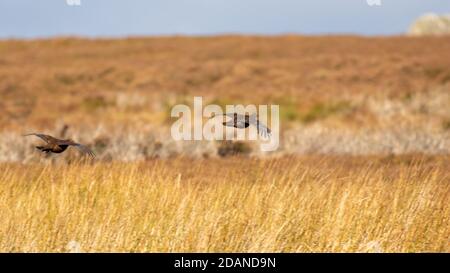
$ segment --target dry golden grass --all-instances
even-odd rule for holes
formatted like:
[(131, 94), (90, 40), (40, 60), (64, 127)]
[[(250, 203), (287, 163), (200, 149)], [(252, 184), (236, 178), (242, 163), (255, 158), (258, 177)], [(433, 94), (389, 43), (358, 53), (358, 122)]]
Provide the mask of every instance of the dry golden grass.
[(448, 156), (436, 157), (359, 157), (294, 157), (265, 160), (248, 158), (194, 161), (186, 159), (158, 160), (145, 163), (84, 163), (52, 165), (0, 164), (0, 171), (0, 251), (55, 252), (68, 251), (107, 252), (112, 251), (157, 252), (173, 251), (177, 252), (204, 251), (210, 252), (241, 251), (308, 252), (312, 251), (329, 252), (355, 251), (362, 252), (450, 252), (450, 189)]
[[(450, 99), (450, 37), (356, 37), (346, 36), (304, 37), (297, 36), (259, 37), (222, 36), (205, 38), (174, 37), (97, 40), (66, 38), (24, 41), (0, 40), (0, 222), (0, 251), (90, 251), (219, 251), (273, 251), (277, 252), (344, 251), (450, 252), (450, 183), (449, 179)], [(204, 104), (280, 104), (281, 134), (281, 149), (269, 159), (240, 158), (217, 159), (219, 143), (188, 142), (178, 146), (169, 136), (170, 108), (177, 103), (192, 104), (193, 96), (204, 96)], [(98, 155), (96, 162), (77, 162), (79, 155), (75, 150), (46, 158), (36, 151), (37, 139), (23, 139), (20, 135), (34, 131), (58, 135), (66, 123), (70, 128), (67, 135), (93, 148)], [(413, 156), (385, 157), (381, 154), (435, 153), (442, 156)], [(327, 156), (285, 157), (290, 154), (323, 154)], [(332, 155), (379, 155), (358, 157)], [(251, 156), (263, 156), (252, 150)], [(174, 158), (181, 155), (193, 158)]]

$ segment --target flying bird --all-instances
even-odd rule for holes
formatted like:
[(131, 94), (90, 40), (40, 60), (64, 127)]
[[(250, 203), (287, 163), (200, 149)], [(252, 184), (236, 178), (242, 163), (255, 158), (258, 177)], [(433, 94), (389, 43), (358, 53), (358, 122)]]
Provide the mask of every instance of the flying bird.
[[(255, 114), (249, 115), (247, 114), (243, 115), (235, 113), (226, 113), (219, 116), (225, 116), (231, 118), (231, 120), (221, 123), (225, 126), (239, 128), (247, 128), (251, 125), (256, 126), (257, 130), (257, 131), (261, 136), (266, 137), (270, 137), (271, 135), (271, 129), (266, 126), (266, 125), (259, 121)], [(212, 118), (216, 117), (217, 116), (213, 116)]]
[(36, 146), (37, 149), (43, 152), (47, 153), (51, 152), (52, 153), (61, 153), (65, 151), (69, 146), (73, 146), (79, 149), (82, 153), (87, 154), (92, 157), (96, 157), (94, 153), (91, 149), (86, 146), (79, 143), (77, 143), (70, 139), (58, 139), (49, 135), (34, 133), (30, 133), (32, 134), (27, 134), (23, 136), (32, 136), (30, 135), (36, 136), (40, 138), (46, 142), (46, 145), (42, 146)]

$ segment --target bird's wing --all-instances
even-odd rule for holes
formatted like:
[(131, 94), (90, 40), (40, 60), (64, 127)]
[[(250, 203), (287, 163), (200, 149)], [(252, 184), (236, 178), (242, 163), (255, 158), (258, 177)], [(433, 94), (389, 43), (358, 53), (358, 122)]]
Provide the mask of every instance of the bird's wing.
[(77, 144), (73, 144), (73, 146), (74, 146), (80, 150), (81, 152), (85, 153), (94, 158), (95, 157), (95, 153), (88, 147), (84, 145), (76, 143)]
[(270, 137), (271, 135), (271, 129), (267, 127), (264, 123), (261, 122), (257, 119), (252, 119), (252, 118), (249, 120), (250, 124), (251, 124), (257, 127), (257, 130), (259, 134), (264, 137)]
[[(226, 113), (222, 115), (225, 116), (226, 116), (230, 118), (234, 119), (235, 113)], [(239, 117), (242, 115), (237, 114), (237, 119), (239, 119), (243, 117)]]
[(224, 116), (234, 119), (235, 114), (236, 115), (238, 120), (243, 120), (244, 122), (245, 118), (245, 115), (241, 114), (237, 114), (237, 113), (232, 112), (230, 113), (226, 113), (218, 115), (214, 115), (210, 118), (215, 118), (220, 116)]
[(57, 144), (62, 145), (68, 145), (76, 147), (77, 149), (83, 153), (87, 154), (92, 157), (95, 157), (95, 153), (88, 147), (82, 144), (74, 142), (69, 140), (70, 141), (62, 141), (59, 143)]
[(233, 119), (234, 117), (234, 113), (224, 113), (226, 114), (214, 115), (210, 118), (212, 119), (220, 116), (225, 116)]
[(231, 121), (224, 122), (223, 125), (225, 126), (238, 128), (243, 129), (241, 128), (246, 128), (246, 123), (243, 121), (239, 121), (235, 122), (234, 120), (229, 120)]
[[(223, 124), (226, 126), (240, 128), (245, 128), (249, 125), (247, 124), (246, 123), (246, 118), (244, 115), (233, 113), (226, 113), (222, 115), (225, 116), (229, 118), (231, 118), (231, 120), (229, 120), (225, 123)], [(235, 114), (236, 116), (236, 121), (235, 118)]]
[(210, 118), (212, 119), (218, 117), (224, 117), (224, 116), (232, 119), (230, 120), (229, 120), (225, 123), (223, 124), (226, 126), (234, 126), (234, 113), (224, 113), (226, 114), (214, 115)]
[(30, 133), (32, 134), (26, 134), (23, 136), (29, 136), (33, 135), (38, 137), (45, 141), (47, 143), (57, 141), (57, 139), (53, 137), (48, 135), (35, 133)]

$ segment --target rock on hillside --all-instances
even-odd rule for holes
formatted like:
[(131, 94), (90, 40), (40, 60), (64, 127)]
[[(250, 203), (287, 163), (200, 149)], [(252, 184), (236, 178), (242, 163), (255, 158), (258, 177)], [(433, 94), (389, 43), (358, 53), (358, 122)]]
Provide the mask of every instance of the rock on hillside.
[(415, 21), (411, 26), (408, 32), (409, 35), (418, 35), (416, 36), (425, 35), (450, 35), (450, 14), (444, 15), (439, 15), (431, 13), (422, 16)]

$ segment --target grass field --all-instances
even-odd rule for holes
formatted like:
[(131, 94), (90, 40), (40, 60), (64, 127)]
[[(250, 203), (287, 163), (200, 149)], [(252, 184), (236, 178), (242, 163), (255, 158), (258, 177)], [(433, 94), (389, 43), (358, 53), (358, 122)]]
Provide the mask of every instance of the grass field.
[[(450, 252), (450, 37), (407, 37), (307, 36), (285, 35), (276, 37), (248, 36), (187, 37), (142, 37), (119, 39), (56, 38), (31, 40), (0, 40), (0, 241), (0, 251), (59, 252), (169, 251), (320, 252)], [(214, 141), (175, 141), (170, 134), (172, 106), (181, 103), (192, 106), (194, 96), (202, 96), (204, 105), (251, 104), (280, 105), (280, 148), (273, 152), (261, 152), (257, 141), (232, 142)], [(21, 136), (34, 131), (74, 140), (91, 147), (98, 157), (84, 161), (73, 147), (62, 154), (44, 155), (34, 147), (43, 143), (39, 138)]]
[[(174, 120), (170, 118), (170, 109), (178, 103), (192, 105), (194, 96), (202, 96), (204, 103), (222, 106), (229, 104), (275, 104), (280, 106), (280, 148), (278, 154), (348, 154), (352, 155), (421, 153), (430, 154), (449, 154), (450, 147), (450, 37), (428, 37), (287, 36), (272, 37), (242, 36), (198, 37), (142, 37), (123, 39), (99, 39), (59, 38), (35, 40), (0, 40), (0, 162), (32, 162), (36, 157), (32, 155), (34, 139), (20, 140), (22, 134), (36, 131), (61, 136), (62, 125), (69, 125), (67, 136), (91, 146), (102, 160), (130, 161), (177, 156), (211, 157), (217, 154), (218, 147), (205, 144), (180, 146), (171, 141), (170, 126)], [(258, 151), (250, 147), (251, 153), (258, 155)]]
[(450, 252), (450, 180), (447, 156), (432, 157), (420, 156), (380, 157), (286, 157), (275, 159), (261, 159), (239, 158), (193, 161), (188, 159), (156, 160), (144, 163), (100, 163), (82, 162), (67, 164), (0, 164), (0, 251), (55, 252), (73, 251), (90, 252), (130, 251), (135, 252), (173, 251), (178, 252), (214, 251), (265, 252), (342, 252), (346, 251), (369, 252)]

